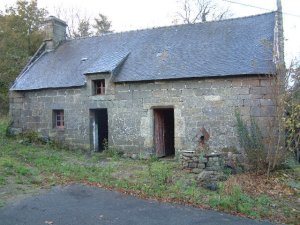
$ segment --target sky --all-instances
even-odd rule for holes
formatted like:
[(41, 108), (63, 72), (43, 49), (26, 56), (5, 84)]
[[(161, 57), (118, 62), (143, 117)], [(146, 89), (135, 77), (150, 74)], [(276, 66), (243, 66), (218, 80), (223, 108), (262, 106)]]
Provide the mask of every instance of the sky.
[[(116, 32), (131, 30), (141, 29), (172, 25), (177, 18), (178, 20), (178, 12), (181, 8), (181, 4), (182, 0), (83, 0), (38, 0), (38, 6), (47, 9), (50, 15), (54, 15), (55, 17), (58, 8), (79, 10), (83, 15), (89, 18), (94, 18), (100, 13), (106, 15), (111, 22), (112, 20), (112, 29)], [(282, 0), (285, 38), (285, 55), (287, 64), (289, 64), (292, 59), (300, 57), (300, 0)], [(233, 14), (233, 17), (240, 17), (264, 13), (276, 10), (276, 0), (214, 0), (222, 7), (229, 8)], [(0, 0), (0, 10), (4, 10), (5, 6), (12, 6), (17, 0)], [(257, 8), (246, 6), (249, 5), (257, 7)]]

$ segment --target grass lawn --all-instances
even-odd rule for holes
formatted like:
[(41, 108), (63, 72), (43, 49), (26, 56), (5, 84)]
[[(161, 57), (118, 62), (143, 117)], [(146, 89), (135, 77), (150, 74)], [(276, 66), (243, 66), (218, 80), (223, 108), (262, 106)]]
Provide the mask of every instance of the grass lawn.
[(251, 174), (243, 174), (230, 176), (228, 180), (219, 184), (219, 190), (214, 192), (198, 187), (194, 175), (182, 170), (178, 161), (174, 160), (159, 160), (155, 158), (147, 160), (132, 160), (119, 157), (114, 151), (99, 153), (89, 153), (78, 151), (70, 151), (47, 145), (32, 144), (29, 137), (9, 138), (5, 135), (8, 119), (0, 119), (0, 206), (4, 206), (7, 202), (14, 201), (20, 197), (35, 193), (40, 189), (46, 189), (56, 185), (65, 185), (71, 183), (82, 183), (129, 193), (144, 198), (156, 199), (160, 201), (173, 202), (192, 205), (198, 207), (215, 209), (237, 215), (260, 219), (266, 219), (276, 222), (291, 224), (300, 224), (299, 198), (300, 170), (299, 166), (273, 173), (268, 181), (265, 176), (258, 176)]

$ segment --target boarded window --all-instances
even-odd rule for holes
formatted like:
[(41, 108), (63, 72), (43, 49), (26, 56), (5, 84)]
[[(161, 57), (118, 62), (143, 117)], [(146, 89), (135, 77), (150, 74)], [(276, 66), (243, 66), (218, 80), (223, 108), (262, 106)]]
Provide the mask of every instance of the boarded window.
[(53, 127), (56, 128), (64, 128), (64, 110), (53, 110)]
[(105, 93), (105, 80), (103, 79), (99, 80), (95, 80), (93, 81), (94, 85), (94, 95), (104, 95)]

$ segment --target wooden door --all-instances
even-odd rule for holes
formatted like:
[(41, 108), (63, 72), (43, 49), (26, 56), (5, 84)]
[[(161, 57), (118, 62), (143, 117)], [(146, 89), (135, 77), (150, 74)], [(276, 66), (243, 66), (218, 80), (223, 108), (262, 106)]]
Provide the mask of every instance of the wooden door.
[(157, 157), (161, 157), (165, 156), (165, 127), (164, 122), (165, 118), (164, 117), (164, 113), (160, 110), (154, 110), (154, 138), (156, 154)]

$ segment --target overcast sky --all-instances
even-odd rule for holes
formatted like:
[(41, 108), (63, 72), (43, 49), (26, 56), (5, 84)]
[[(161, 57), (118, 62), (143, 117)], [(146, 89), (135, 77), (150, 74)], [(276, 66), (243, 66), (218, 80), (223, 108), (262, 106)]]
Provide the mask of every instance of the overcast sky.
[[(113, 29), (115, 32), (170, 25), (173, 23), (179, 10), (181, 0), (83, 0), (38, 0), (38, 5), (48, 10), (50, 15), (55, 15), (55, 8), (69, 8), (80, 9), (80, 11), (88, 17), (93, 18), (99, 13), (106, 15), (112, 22)], [(288, 63), (292, 58), (300, 56), (300, 10), (300, 0), (282, 0), (284, 14), (285, 44), (286, 56)], [(276, 10), (276, 0), (216, 0), (221, 6), (230, 8), (234, 15), (234, 17), (240, 17), (263, 13)], [(9, 6), (14, 4), (17, 0), (0, 0), (0, 9), (4, 9), (6, 5)], [(248, 7), (242, 4), (255, 6), (259, 8)], [(236, 2), (241, 4), (235, 4), (231, 2)]]

